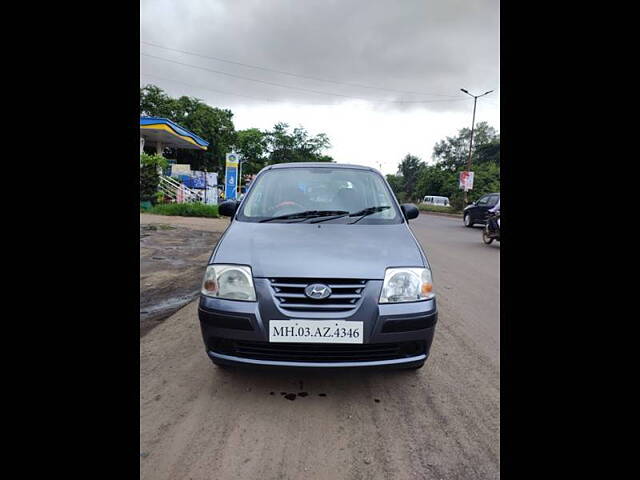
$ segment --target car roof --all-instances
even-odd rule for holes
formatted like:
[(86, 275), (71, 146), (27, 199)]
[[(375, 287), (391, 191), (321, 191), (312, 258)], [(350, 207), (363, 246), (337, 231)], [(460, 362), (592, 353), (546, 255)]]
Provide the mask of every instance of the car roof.
[(291, 168), (307, 168), (311, 167), (330, 168), (344, 168), (368, 170), (373, 171), (378, 171), (371, 167), (361, 165), (351, 164), (338, 163), (326, 162), (291, 162), (289, 163), (280, 163), (271, 165), (264, 168), (266, 170), (272, 169)]

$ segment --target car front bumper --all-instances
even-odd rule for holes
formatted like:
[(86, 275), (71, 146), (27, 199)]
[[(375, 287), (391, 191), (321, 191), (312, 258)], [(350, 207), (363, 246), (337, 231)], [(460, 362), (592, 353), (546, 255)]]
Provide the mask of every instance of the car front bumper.
[[(201, 296), (198, 312), (206, 352), (214, 363), (229, 365), (243, 365), (283, 367), (330, 368), (370, 367), (405, 367), (418, 366), (428, 358), (437, 320), (436, 300), (394, 304), (377, 304), (382, 281), (369, 281), (363, 293), (363, 298), (358, 308), (350, 312), (292, 312), (282, 309), (273, 298), (266, 279), (254, 279), (258, 302), (233, 301)], [(269, 343), (269, 322), (274, 320), (319, 319), (339, 319), (349, 321), (363, 321), (363, 344)]]

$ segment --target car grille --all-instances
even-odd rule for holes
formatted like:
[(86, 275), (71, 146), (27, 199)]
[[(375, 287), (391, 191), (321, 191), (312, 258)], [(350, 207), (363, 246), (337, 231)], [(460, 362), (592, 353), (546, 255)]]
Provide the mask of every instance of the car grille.
[(424, 341), (378, 344), (360, 344), (356, 345), (342, 344), (314, 344), (292, 343), (273, 343), (220, 339), (215, 344), (213, 351), (239, 357), (260, 360), (309, 362), (348, 362), (390, 360), (405, 358), (419, 355), (425, 353), (426, 346)]
[[(297, 278), (271, 278), (270, 283), (274, 297), (281, 308), (294, 311), (348, 311), (357, 308), (362, 297), (362, 293), (368, 281), (356, 279), (319, 279)], [(309, 298), (305, 294), (305, 288), (312, 283), (321, 283), (329, 286), (332, 292), (330, 296), (321, 300)]]

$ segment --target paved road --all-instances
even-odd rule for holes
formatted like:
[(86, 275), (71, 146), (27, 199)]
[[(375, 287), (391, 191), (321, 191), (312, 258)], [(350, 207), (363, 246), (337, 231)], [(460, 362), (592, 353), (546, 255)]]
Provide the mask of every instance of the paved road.
[[(424, 214), (410, 224), (431, 260), (439, 304), (440, 316), (430, 359), (424, 369), (413, 372), (268, 372), (247, 370), (227, 371), (214, 368), (204, 354), (194, 303), (185, 307), (140, 340), (140, 445), (141, 479), (417, 479), (499, 479), (499, 244), (483, 245), (479, 228), (465, 229), (460, 220)], [(289, 402), (281, 393), (308, 393)]]

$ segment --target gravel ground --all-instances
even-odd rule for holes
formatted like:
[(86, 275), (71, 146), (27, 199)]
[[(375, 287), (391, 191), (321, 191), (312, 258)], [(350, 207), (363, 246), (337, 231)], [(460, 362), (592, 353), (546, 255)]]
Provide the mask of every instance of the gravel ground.
[(234, 369), (216, 369), (205, 354), (197, 318), (197, 300), (190, 303), (149, 332), (140, 342), (140, 478), (157, 480), (242, 479), (494, 479), (499, 478), (500, 447), (499, 356), (499, 245), (482, 245), (480, 229), (466, 229), (459, 220), (440, 216), (422, 215), (410, 225), (432, 261), (440, 314), (430, 358), (423, 369), (416, 371), (310, 371)]
[(174, 217), (141, 214), (140, 235), (140, 335), (144, 335), (170, 315), (197, 297), (206, 265), (215, 245), (229, 220)]

